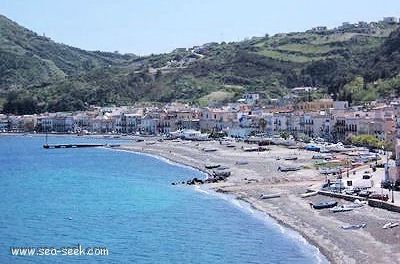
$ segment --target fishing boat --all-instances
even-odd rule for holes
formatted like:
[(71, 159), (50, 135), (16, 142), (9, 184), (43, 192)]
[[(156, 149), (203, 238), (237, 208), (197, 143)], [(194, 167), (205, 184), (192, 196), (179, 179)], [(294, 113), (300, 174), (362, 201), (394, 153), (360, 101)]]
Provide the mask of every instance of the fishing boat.
[(395, 226), (399, 226), (399, 223), (398, 222), (394, 223), (395, 222), (388, 222), (390, 223), (386, 223), (383, 227), (383, 229), (387, 229), (397, 227)]
[(212, 173), (214, 177), (228, 177), (232, 174), (231, 173), (230, 171), (213, 171), (213, 173)]
[(220, 164), (206, 164), (205, 167), (207, 169), (212, 169), (217, 168), (221, 166)]
[(312, 207), (315, 209), (322, 209), (335, 207), (337, 205), (337, 201), (326, 201), (328, 202), (324, 202), (312, 203)]
[(363, 224), (351, 225), (344, 225), (340, 227), (343, 229), (348, 230), (365, 228), (368, 225), (365, 223), (361, 223)]
[(289, 167), (279, 166), (278, 169), (278, 171), (285, 172), (292, 171), (296, 171), (301, 169), (301, 167)]
[(361, 201), (357, 199), (352, 203), (350, 204), (345, 205), (347, 206), (345, 207), (352, 208), (358, 208), (363, 206), (367, 204), (367, 201)]
[(330, 211), (335, 212), (333, 213), (340, 212), (345, 212), (353, 210), (355, 208), (350, 207), (346, 205), (339, 205), (341, 206), (336, 206), (330, 209)]
[(266, 194), (262, 193), (260, 196), (261, 199), (265, 199), (276, 198), (280, 197), (281, 195), (280, 193), (276, 193)]
[(206, 152), (214, 152), (218, 150), (215, 148), (203, 148), (203, 151)]
[(284, 157), (284, 160), (296, 160), (299, 158), (295, 156), (287, 156), (289, 157)]
[(243, 151), (248, 152), (261, 152), (271, 150), (270, 148), (262, 147), (263, 146), (259, 146), (257, 147), (253, 147), (243, 148)]
[(305, 198), (317, 195), (319, 193), (316, 191), (310, 191), (312, 192), (307, 192), (300, 195), (302, 198)]

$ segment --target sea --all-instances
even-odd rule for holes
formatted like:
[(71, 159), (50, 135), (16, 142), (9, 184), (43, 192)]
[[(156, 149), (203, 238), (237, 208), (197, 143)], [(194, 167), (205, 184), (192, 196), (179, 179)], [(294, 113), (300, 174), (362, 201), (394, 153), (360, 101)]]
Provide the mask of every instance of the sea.
[[(205, 178), (204, 174), (197, 170), (153, 156), (107, 148), (74, 148), (44, 149), (45, 137), (25, 135), (21, 136), (0, 136), (0, 263), (200, 263), (328, 263), (327, 259), (313, 246), (297, 233), (280, 225), (274, 220), (231, 196), (214, 192), (203, 186), (171, 185), (172, 182), (185, 181), (194, 177)], [(48, 144), (69, 143), (81, 143), (122, 144), (125, 140), (118, 139), (48, 136)]]

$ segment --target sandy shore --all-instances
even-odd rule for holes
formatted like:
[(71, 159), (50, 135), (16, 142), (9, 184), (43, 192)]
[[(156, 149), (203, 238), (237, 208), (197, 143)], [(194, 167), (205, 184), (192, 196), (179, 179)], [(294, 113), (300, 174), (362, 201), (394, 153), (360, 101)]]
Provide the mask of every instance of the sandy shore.
[[(364, 206), (349, 212), (333, 213), (328, 210), (315, 210), (310, 207), (309, 203), (314, 201), (331, 200), (332, 198), (320, 195), (304, 198), (300, 197), (310, 186), (323, 183), (324, 177), (311, 167), (313, 153), (302, 150), (295, 150), (277, 146), (270, 146), (271, 150), (263, 152), (246, 152), (242, 149), (251, 146), (241, 142), (234, 143), (235, 147), (228, 147), (215, 141), (200, 142), (180, 141), (154, 141), (145, 141), (120, 145), (121, 149), (154, 154), (201, 170), (210, 173), (204, 166), (208, 164), (218, 164), (227, 166), (232, 174), (226, 181), (208, 184), (217, 191), (233, 194), (240, 199), (247, 201), (255, 208), (269, 215), (282, 224), (302, 234), (310, 243), (314, 245), (333, 263), (400, 263), (400, 226), (389, 230), (381, 227), (387, 222), (392, 221), (400, 222), (400, 214), (381, 209)], [(291, 172), (278, 172), (277, 167), (284, 165), (303, 165), (304, 169)], [(343, 225), (355, 224), (367, 223), (367, 227), (359, 230), (344, 230), (339, 227)], [(281, 197), (261, 200), (260, 195), (276, 194), (279, 193)], [(290, 156), (297, 156), (297, 160), (288, 161), (283, 158)], [(335, 199), (340, 203), (348, 203), (348, 202)], [(213, 149), (213, 151), (204, 151), (204, 149)]]

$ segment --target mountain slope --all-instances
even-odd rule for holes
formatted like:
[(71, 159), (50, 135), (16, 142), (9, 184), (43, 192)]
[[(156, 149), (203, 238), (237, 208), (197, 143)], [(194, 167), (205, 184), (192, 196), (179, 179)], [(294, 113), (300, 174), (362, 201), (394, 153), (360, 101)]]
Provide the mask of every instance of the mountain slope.
[(389, 37), (385, 42), (379, 49), (373, 60), (372, 59), (370, 68), (375, 69), (372, 76), (372, 80), (380, 78), (389, 78), (396, 77), (400, 72), (400, 28), (391, 33)]
[(0, 16), (0, 104), (3, 108), (2, 112), (19, 114), (52, 111), (67, 111), (87, 109), (91, 105), (123, 105), (146, 101), (160, 102), (183, 101), (199, 104), (207, 104), (214, 100), (220, 102), (237, 98), (244, 92), (259, 92), (265, 100), (287, 94), (290, 88), (297, 86), (312, 86), (319, 87), (319, 93), (314, 93), (313, 97), (331, 94), (337, 99), (362, 100), (367, 97), (351, 95), (359, 91), (366, 93), (359, 87), (354, 87), (361, 78), (362, 89), (370, 87), (378, 91), (374, 96), (379, 96), (380, 90), (373, 87), (368, 83), (374, 83), (381, 78), (394, 77), (398, 73), (397, 58), (399, 35), (398, 24), (372, 23), (329, 30), (314, 30), (253, 38), (239, 42), (221, 43), (210, 43), (188, 49), (177, 49), (170, 53), (140, 57), (110, 53), (86, 51), (60, 44), (32, 32), (5, 18)]
[(35, 85), (41, 85), (60, 80), (68, 76), (79, 74), (80, 72), (89, 70), (98, 67), (112, 65), (124, 62), (132, 56), (98, 52), (91, 52), (82, 50), (65, 45), (56, 43), (48, 38), (40, 36), (33, 32), (22, 27), (5, 17), (0, 15), (0, 89), (6, 89), (12, 87), (25, 87)]

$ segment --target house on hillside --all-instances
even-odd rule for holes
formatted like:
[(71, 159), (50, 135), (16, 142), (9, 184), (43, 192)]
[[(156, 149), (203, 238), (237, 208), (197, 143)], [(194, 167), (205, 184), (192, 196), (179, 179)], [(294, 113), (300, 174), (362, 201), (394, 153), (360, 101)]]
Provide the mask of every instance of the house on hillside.
[(320, 100), (316, 100), (309, 102), (301, 102), (296, 104), (295, 107), (296, 110), (300, 110), (304, 111), (315, 112), (322, 111), (322, 110), (326, 111), (334, 107), (334, 103), (333, 99), (318, 99)]
[(393, 24), (399, 23), (397, 22), (399, 21), (397, 17), (384, 17), (383, 20), (384, 23)]
[(248, 105), (251, 106), (252, 106), (258, 103), (260, 99), (260, 97), (258, 93), (254, 93), (256, 94), (243, 94), (241, 98), (241, 99), (238, 100), (239, 103), (243, 103)]

